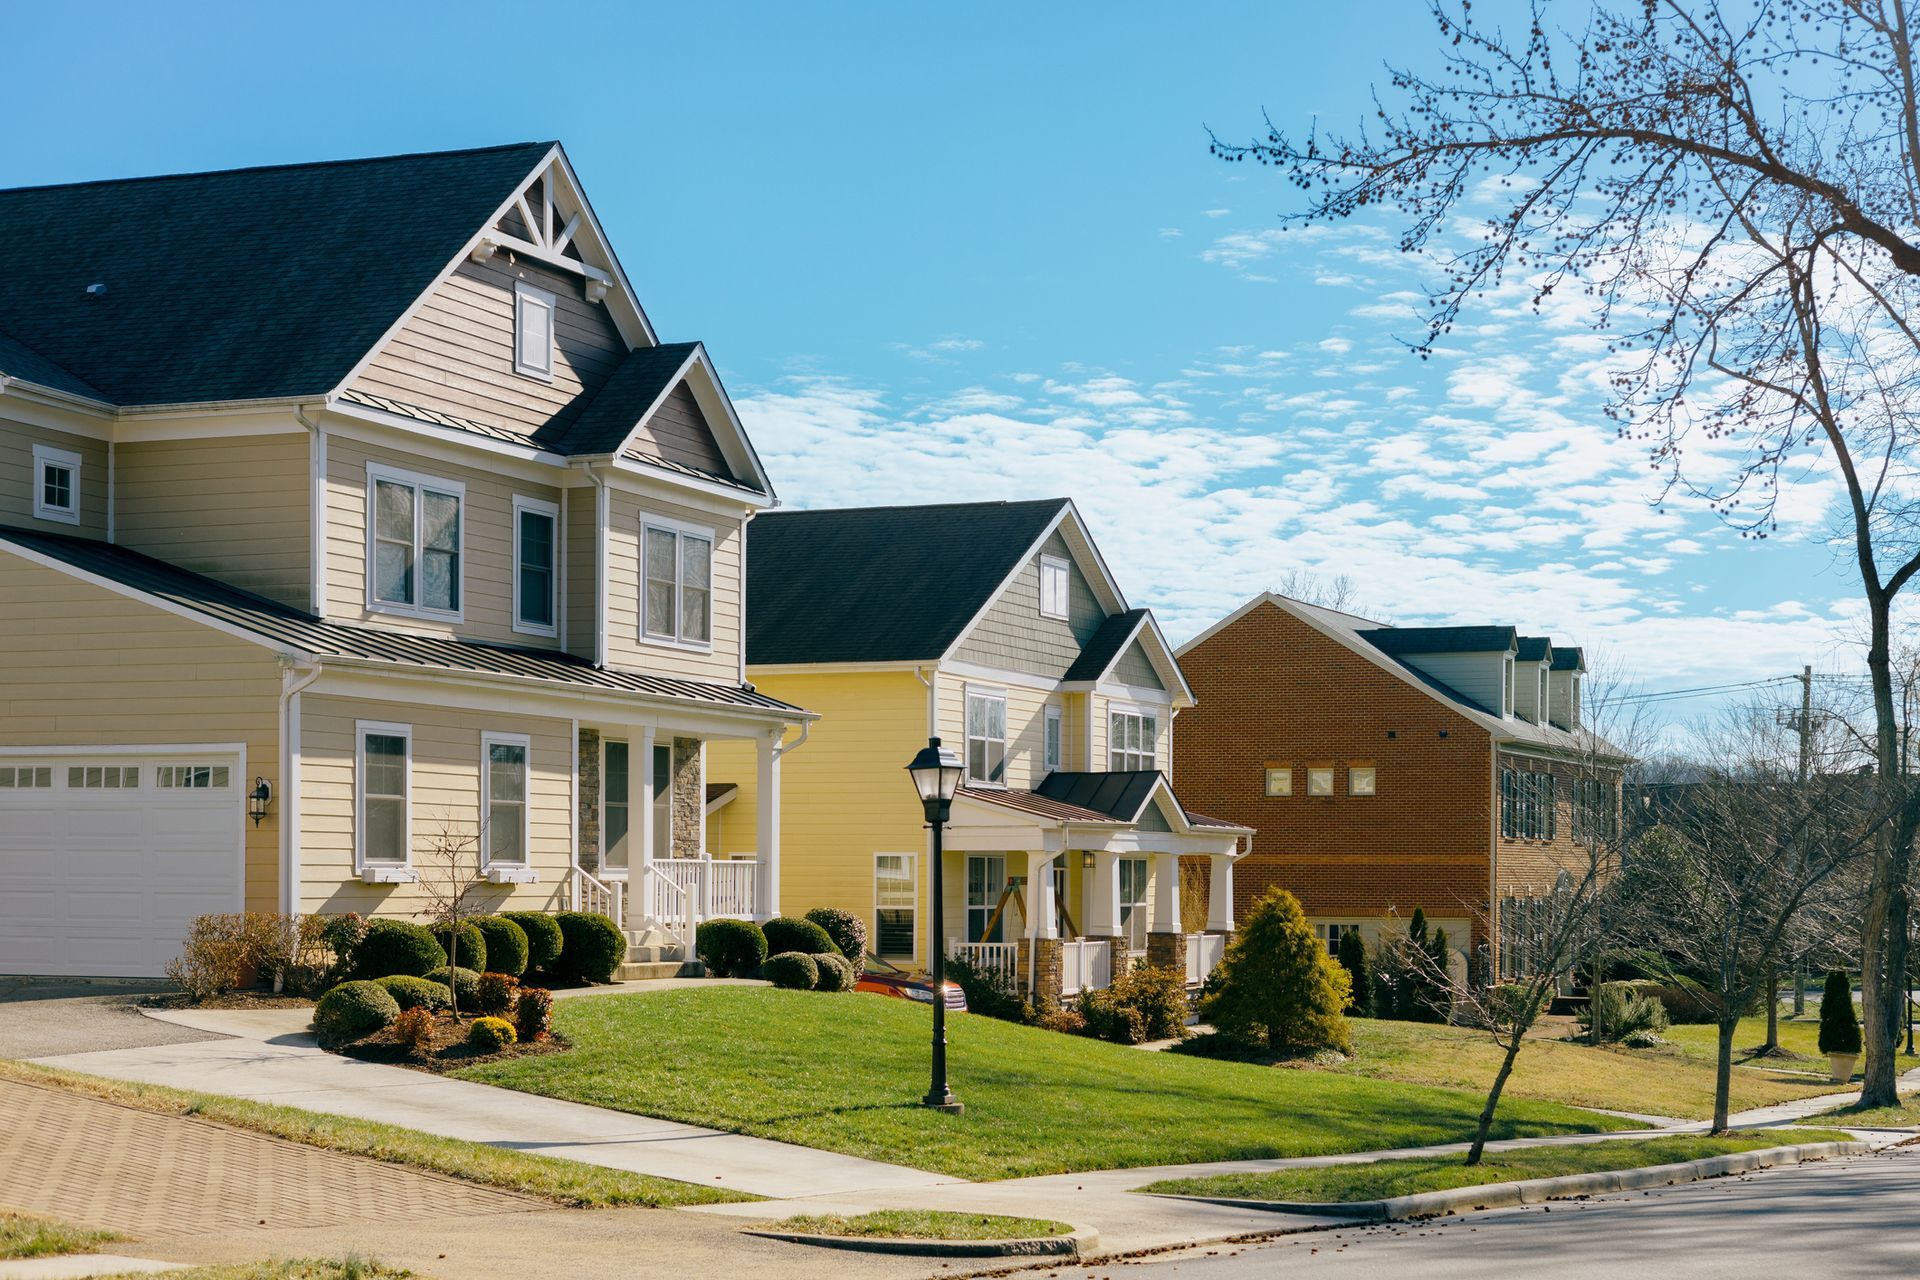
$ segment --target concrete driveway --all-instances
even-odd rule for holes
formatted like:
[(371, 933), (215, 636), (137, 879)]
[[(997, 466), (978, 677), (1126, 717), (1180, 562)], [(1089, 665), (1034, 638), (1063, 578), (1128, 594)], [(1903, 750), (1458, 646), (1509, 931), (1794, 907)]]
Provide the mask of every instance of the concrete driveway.
[(0, 1058), (19, 1059), (190, 1042), (218, 1037), (209, 1033), (148, 1018), (139, 1013), (138, 1003), (147, 996), (170, 989), (164, 982), (135, 980), (0, 976)]

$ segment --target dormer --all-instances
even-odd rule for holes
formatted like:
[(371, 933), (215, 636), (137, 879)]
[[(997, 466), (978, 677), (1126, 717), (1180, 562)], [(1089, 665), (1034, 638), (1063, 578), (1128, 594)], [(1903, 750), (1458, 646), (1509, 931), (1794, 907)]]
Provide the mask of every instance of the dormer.
[(1547, 724), (1551, 703), (1550, 679), (1551, 641), (1547, 637), (1519, 636), (1515, 656), (1515, 715), (1533, 724)]
[(1381, 628), (1358, 632), (1359, 637), (1460, 697), (1494, 715), (1510, 719), (1516, 712), (1518, 638), (1514, 628), (1503, 626)]
[(1583, 652), (1579, 647), (1552, 646), (1548, 677), (1550, 696), (1549, 724), (1568, 731), (1580, 729), (1582, 721), (1582, 683), (1586, 671)]

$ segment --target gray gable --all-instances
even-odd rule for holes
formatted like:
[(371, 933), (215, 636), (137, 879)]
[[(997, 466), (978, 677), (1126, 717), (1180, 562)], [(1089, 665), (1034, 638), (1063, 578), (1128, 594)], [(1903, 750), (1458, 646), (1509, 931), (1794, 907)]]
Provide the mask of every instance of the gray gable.
[(1117, 660), (1113, 672), (1116, 679), (1129, 686), (1165, 690), (1165, 685), (1137, 638)]
[[(993, 606), (970, 631), (954, 654), (956, 660), (1057, 679), (1065, 674), (1104, 621), (1106, 615), (1062, 535), (1056, 530), (1036, 555), (1029, 557)], [(1069, 580), (1069, 617), (1063, 620), (1040, 615), (1039, 565), (1042, 555), (1067, 560)]]

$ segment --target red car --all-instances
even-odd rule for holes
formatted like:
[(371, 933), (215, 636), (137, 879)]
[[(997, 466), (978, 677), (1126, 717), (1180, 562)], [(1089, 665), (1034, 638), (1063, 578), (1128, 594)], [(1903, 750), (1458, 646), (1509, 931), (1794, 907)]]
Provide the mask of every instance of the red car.
[[(869, 957), (869, 966), (856, 983), (854, 990), (910, 1000), (931, 1005), (934, 999), (934, 984), (927, 974), (906, 972), (884, 961)], [(958, 984), (949, 981), (944, 984), (946, 1007), (951, 1012), (967, 1012), (965, 994)]]

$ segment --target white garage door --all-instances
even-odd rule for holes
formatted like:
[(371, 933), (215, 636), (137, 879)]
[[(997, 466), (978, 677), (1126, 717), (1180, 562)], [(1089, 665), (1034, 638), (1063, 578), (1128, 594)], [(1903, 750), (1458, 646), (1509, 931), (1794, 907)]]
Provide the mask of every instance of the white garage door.
[(159, 976), (178, 951), (189, 921), (203, 913), (240, 911), (242, 904), (243, 779), (236, 754), (216, 748), (204, 751), (81, 755), (0, 753), (0, 974), (95, 976)]

